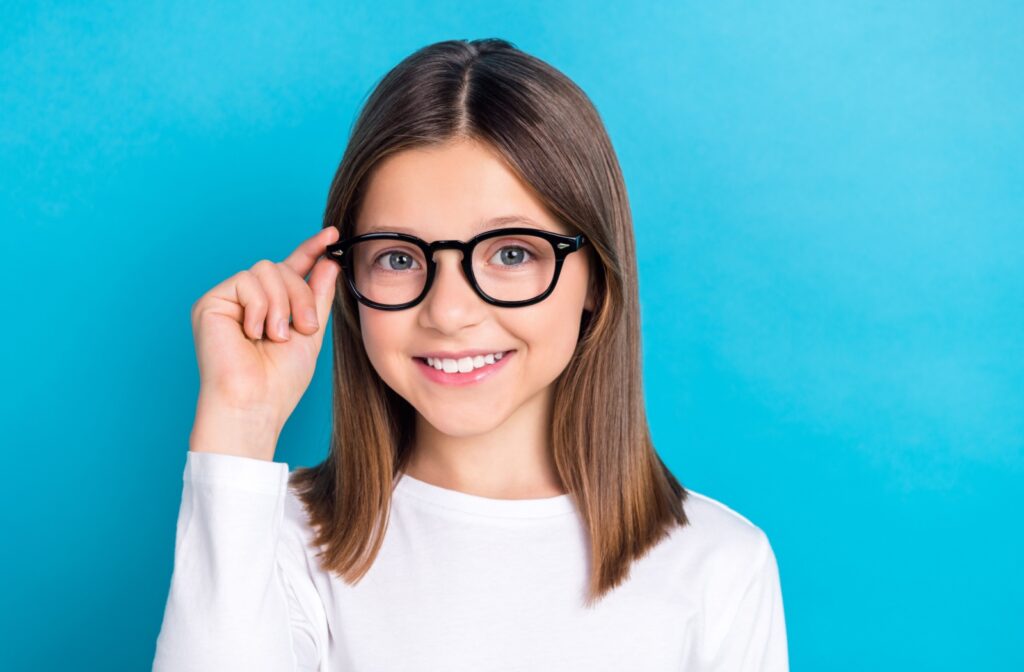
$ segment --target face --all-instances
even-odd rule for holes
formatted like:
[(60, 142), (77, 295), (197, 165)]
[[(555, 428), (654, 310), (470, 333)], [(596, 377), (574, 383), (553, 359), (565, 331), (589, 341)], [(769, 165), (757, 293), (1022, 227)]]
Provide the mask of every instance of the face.
[[(409, 402), (426, 422), (443, 435), (463, 437), (484, 434), (513, 419), (518, 423), (543, 422), (549, 413), (554, 382), (567, 365), (576, 347), (583, 310), (593, 310), (594, 301), (587, 247), (566, 256), (555, 288), (545, 300), (529, 306), (512, 308), (489, 305), (477, 295), (461, 271), (459, 250), (441, 250), (435, 254), (437, 269), (431, 289), (419, 305), (400, 311), (382, 311), (358, 304), (364, 346), (372, 365), (387, 385)], [(356, 224), (356, 235), (375, 230), (408, 232), (430, 242), (441, 239), (468, 240), (484, 229), (526, 226), (568, 235), (576, 234), (549, 215), (530, 189), (485, 144), (461, 139), (439, 147), (407, 150), (387, 158), (377, 166), (368, 185)], [(429, 353), (458, 353), (469, 350), (485, 353), (508, 353), (494, 363), (468, 374), (449, 374), (461, 380), (444, 382), (445, 375), (432, 371), (420, 357)], [(518, 215), (533, 221), (483, 225), (492, 218)]]

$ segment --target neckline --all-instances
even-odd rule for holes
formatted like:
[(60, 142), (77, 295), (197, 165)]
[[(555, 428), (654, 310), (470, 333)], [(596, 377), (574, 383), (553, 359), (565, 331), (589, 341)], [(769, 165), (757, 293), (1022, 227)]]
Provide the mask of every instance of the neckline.
[(576, 512), (576, 505), (570, 493), (544, 498), (522, 499), (504, 499), (484, 497), (446, 488), (417, 479), (404, 472), (396, 485), (394, 492), (400, 496), (407, 495), (415, 499), (444, 508), (482, 516), (500, 518), (547, 518), (564, 516)]

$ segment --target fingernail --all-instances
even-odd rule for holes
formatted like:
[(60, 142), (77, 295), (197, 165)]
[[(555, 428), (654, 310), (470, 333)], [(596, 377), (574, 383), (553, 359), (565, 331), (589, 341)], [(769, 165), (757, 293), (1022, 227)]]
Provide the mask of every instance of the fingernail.
[(307, 322), (311, 324), (315, 327), (319, 327), (317, 316), (315, 310), (311, 308), (307, 308), (304, 312), (304, 317)]
[(277, 329), (279, 337), (283, 339), (289, 339), (289, 330), (288, 319), (283, 318), (278, 321), (278, 327)]

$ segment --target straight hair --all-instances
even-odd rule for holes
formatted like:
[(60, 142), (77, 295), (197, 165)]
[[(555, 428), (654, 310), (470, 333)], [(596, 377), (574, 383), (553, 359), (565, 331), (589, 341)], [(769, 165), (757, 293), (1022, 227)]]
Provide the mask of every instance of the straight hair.
[[(351, 129), (349, 141), (329, 190), (322, 226), (338, 226), (342, 237), (352, 236), (361, 202), (373, 170), (383, 159), (401, 151), (468, 139), (489, 145), (534, 192), (552, 214), (574, 232), (587, 236), (592, 286), (596, 288), (594, 311), (584, 311), (577, 345), (568, 365), (554, 382), (554, 413), (549, 439), (558, 475), (575, 503), (588, 533), (590, 561), (584, 603), (587, 608), (628, 578), (631, 563), (648, 552), (675, 527), (689, 524), (683, 505), (688, 493), (659, 458), (650, 439), (643, 396), (639, 301), (633, 225), (625, 185), (616, 156), (598, 112), (584, 92), (559, 70), (499, 38), (440, 41), (413, 52), (384, 76), (370, 94)], [(339, 276), (333, 315), (333, 423), (328, 456), (317, 466), (296, 468), (289, 478), (308, 513), (321, 566), (354, 586), (370, 568), (381, 546), (388, 523), (393, 487), (404, 472), (414, 442), (415, 410), (385, 384), (373, 368), (362, 343), (357, 303)]]

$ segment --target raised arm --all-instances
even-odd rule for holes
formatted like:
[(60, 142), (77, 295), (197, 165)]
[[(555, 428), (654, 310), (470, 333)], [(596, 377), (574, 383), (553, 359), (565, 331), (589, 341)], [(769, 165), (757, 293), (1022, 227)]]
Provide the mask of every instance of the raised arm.
[(154, 672), (232, 671), (319, 672), (326, 670), (327, 619), (303, 551), (302, 512), (298, 500), (287, 491), (287, 464), (243, 457), (190, 451), (187, 455), (177, 527), (173, 574), (153, 663)]
[(217, 284), (194, 303), (190, 312), (201, 383), (186, 460), (170, 589), (152, 668), (161, 672), (260, 670), (288, 671), (325, 669), (326, 618), (306, 560), (302, 506), (288, 489), (288, 466), (273, 460), (280, 431), (311, 381), (334, 299), (338, 265), (321, 254), (338, 237), (338, 230), (330, 225), (301, 243), (282, 263), (264, 259)]

